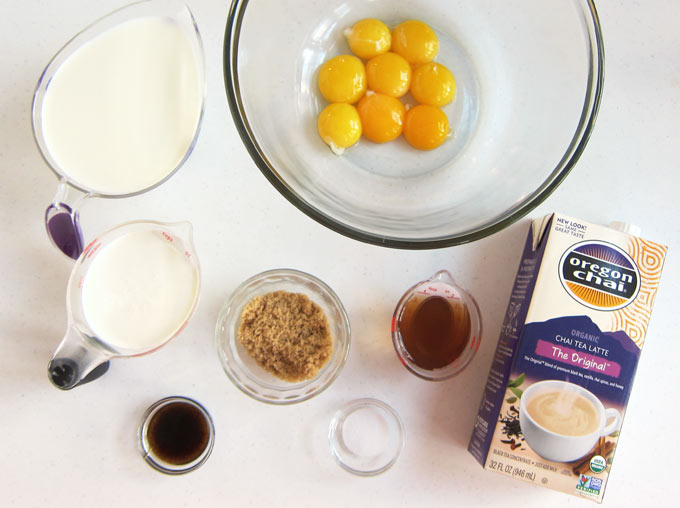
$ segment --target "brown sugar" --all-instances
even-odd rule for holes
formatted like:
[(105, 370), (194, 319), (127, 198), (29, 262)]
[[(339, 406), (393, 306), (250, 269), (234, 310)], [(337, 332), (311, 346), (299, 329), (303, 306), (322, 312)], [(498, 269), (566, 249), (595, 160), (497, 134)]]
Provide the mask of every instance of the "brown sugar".
[(238, 339), (248, 353), (264, 369), (287, 382), (298, 382), (313, 378), (328, 361), (333, 353), (333, 343), (327, 318), (322, 309), (304, 294), (276, 291), (254, 298), (246, 304), (242, 312), (238, 333)]

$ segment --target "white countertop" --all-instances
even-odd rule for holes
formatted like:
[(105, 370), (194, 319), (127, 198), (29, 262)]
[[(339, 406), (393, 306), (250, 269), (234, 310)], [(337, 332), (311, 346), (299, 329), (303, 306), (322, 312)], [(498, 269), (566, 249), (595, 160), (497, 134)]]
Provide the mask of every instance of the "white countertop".
[[(233, 125), (224, 90), (221, 64), (222, 44), (228, 1), (189, 1), (203, 36), (208, 66), (208, 96), (202, 134), (186, 166), (158, 190), (128, 200), (95, 200), (83, 209), (85, 235), (90, 236), (125, 221), (139, 218), (191, 221), (203, 272), (203, 286), (198, 310), (182, 335), (155, 354), (132, 360), (116, 360), (103, 378), (66, 393), (53, 388), (46, 377), (46, 365), (66, 328), (65, 290), (72, 263), (53, 249), (44, 232), (43, 214), (54, 193), (56, 180), (43, 161), (32, 138), (30, 119), (31, 94), (42, 69), (60, 46), (86, 24), (122, 4), (116, 0), (5, 2), (0, 33), (0, 201), (3, 262), (0, 266), (0, 357), (2, 416), (0, 423), (0, 497), (2, 506), (196, 506), (587, 506), (589, 502), (484, 471), (466, 449), (528, 226), (527, 219), (473, 244), (432, 251), (399, 251), (361, 244), (325, 229), (292, 206), (266, 181), (249, 157)], [(676, 0), (598, 1), (606, 48), (605, 91), (594, 134), (579, 162), (561, 186), (529, 218), (557, 210), (591, 222), (628, 221), (643, 227), (643, 237), (668, 245), (670, 249), (605, 499), (606, 506), (669, 506), (680, 498), (677, 473), (680, 409), (675, 371), (680, 352), (676, 303), (680, 298), (678, 199), (680, 167), (677, 154), (680, 105), (680, 40), (677, 36), (680, 5)], [(292, 267), (314, 274), (332, 286), (346, 306), (353, 330), (352, 349), (342, 374), (326, 392), (302, 404), (281, 408), (256, 402), (238, 391), (223, 373), (214, 348), (214, 324), (223, 301), (242, 280), (265, 269)], [(448, 382), (428, 383), (409, 374), (396, 359), (388, 329), (395, 303), (406, 288), (445, 267), (478, 299), (486, 332), (479, 353), (464, 373)], [(146, 407), (161, 397), (177, 394), (191, 396), (205, 405), (215, 420), (217, 436), (213, 454), (201, 470), (179, 477), (162, 476), (144, 463), (136, 447), (137, 424)], [(378, 477), (358, 478), (339, 468), (329, 452), (326, 437), (329, 420), (340, 405), (359, 397), (375, 397), (388, 403), (403, 417), (407, 443), (395, 467)]]

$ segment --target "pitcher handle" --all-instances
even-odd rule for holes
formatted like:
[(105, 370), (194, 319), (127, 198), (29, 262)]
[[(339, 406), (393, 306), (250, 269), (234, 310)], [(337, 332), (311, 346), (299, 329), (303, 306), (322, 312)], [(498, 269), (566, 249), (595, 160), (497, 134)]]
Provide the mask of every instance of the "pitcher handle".
[(109, 359), (114, 355), (110, 352), (93, 344), (74, 326), (69, 324), (66, 334), (59, 345), (48, 365), (48, 377), (54, 386), (62, 390), (68, 390), (85, 383), (95, 380), (106, 372), (109, 366)]
[(45, 224), (47, 233), (54, 246), (67, 256), (75, 260), (79, 257), (83, 250), (83, 237), (81, 228), (79, 222), (79, 214), (76, 208), (84, 199), (91, 195), (87, 194), (75, 198), (74, 204), (68, 204), (68, 184), (62, 180), (58, 185), (56, 195), (52, 202), (47, 208), (45, 214)]
[(66, 358), (56, 358), (50, 362), (48, 368), (49, 378), (55, 386), (63, 390), (67, 390), (95, 380), (107, 372), (110, 364), (109, 360), (96, 367), (80, 381), (76, 379), (78, 368), (76, 363), (70, 359)]

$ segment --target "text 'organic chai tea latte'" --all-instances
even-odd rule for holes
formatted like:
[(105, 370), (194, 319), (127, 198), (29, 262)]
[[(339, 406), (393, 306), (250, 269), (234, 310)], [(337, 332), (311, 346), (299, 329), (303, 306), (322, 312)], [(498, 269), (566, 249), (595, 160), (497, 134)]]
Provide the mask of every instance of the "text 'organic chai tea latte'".
[(626, 233), (556, 214), (532, 221), (468, 449), (485, 468), (540, 485), (601, 502), (603, 497), (622, 422), (656, 294), (667, 248)]

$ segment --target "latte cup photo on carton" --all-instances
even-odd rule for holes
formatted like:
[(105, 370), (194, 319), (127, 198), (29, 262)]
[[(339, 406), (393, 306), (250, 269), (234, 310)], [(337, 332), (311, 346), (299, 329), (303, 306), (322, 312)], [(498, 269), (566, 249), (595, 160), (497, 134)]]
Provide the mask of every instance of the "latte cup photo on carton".
[(547, 380), (534, 383), (525, 390), (520, 400), (520, 425), (527, 444), (539, 455), (545, 459), (557, 462), (570, 462), (580, 459), (593, 449), (600, 437), (608, 435), (618, 430), (622, 420), (621, 413), (615, 408), (605, 408), (601, 401), (591, 392), (580, 386), (569, 382), (557, 380)]

